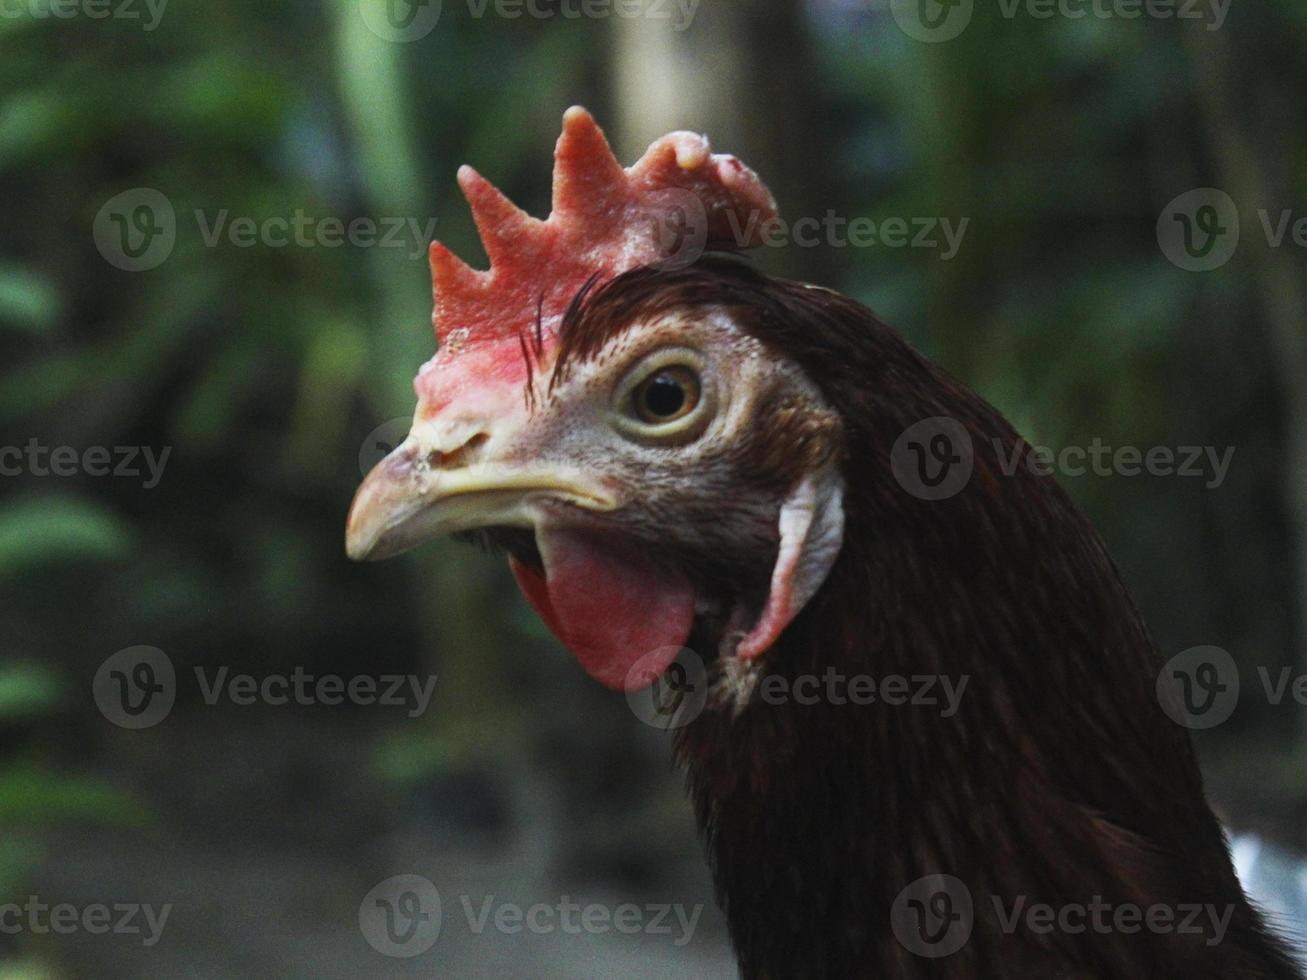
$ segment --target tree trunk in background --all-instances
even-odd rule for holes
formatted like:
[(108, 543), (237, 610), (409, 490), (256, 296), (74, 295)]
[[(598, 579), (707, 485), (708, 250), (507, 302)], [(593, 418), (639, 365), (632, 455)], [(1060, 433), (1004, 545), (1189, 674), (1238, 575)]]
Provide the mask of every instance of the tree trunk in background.
[[(617, 124), (615, 146), (623, 162), (633, 161), (657, 136), (682, 128), (708, 134), (715, 152), (733, 153), (759, 173), (778, 195), (781, 215), (788, 220), (801, 216), (822, 217), (832, 200), (828, 178), (829, 144), (815, 112), (814, 71), (804, 20), (802, 0), (787, 0), (716, 3), (700, 2), (686, 27), (675, 18), (615, 17), (611, 95)], [(762, 266), (788, 276), (821, 281), (822, 249), (790, 247), (782, 255), (758, 254)]]
[[(1297, 672), (1307, 673), (1307, 381), (1307, 299), (1299, 254), (1287, 242), (1278, 249), (1252, 239), (1261, 233), (1260, 220), (1251, 221), (1258, 209), (1267, 208), (1273, 218), (1292, 201), (1288, 183), (1272, 164), (1267, 140), (1257, 131), (1249, 111), (1242, 111), (1230, 101), (1233, 93), (1249, 89), (1250, 85), (1237, 85), (1228, 40), (1221, 32), (1185, 31), (1200, 105), (1222, 182), (1240, 209), (1242, 243), (1251, 250), (1260, 280), (1269, 340), (1278, 372), (1278, 392), (1285, 413), (1281, 473), (1284, 507), (1294, 541), (1293, 579), (1290, 584)], [(1279, 89), (1259, 78), (1258, 92), (1273, 105), (1283, 100)], [(1307, 714), (1300, 715), (1299, 743), (1307, 746)]]

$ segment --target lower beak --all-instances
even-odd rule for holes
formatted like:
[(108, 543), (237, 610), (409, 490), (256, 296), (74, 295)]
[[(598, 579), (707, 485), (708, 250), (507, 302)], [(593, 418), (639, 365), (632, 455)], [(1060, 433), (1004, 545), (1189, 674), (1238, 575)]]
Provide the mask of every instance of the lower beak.
[(490, 527), (534, 527), (542, 504), (560, 502), (592, 511), (612, 511), (618, 506), (614, 498), (593, 479), (564, 467), (525, 466), (487, 461), (449, 468), (432, 465), (412, 436), (374, 467), (356, 492), (347, 521), (346, 551), (353, 560), (377, 560), (395, 555), (441, 535)]

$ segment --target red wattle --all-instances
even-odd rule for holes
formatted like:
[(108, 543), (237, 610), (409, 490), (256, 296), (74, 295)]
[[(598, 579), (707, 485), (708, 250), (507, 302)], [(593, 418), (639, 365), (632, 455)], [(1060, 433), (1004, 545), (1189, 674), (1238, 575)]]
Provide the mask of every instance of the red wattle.
[(510, 566), (525, 597), (548, 627), (575, 656), (590, 675), (612, 690), (636, 691), (649, 686), (665, 671), (687, 639), (693, 623), (696, 596), (692, 584), (683, 574), (654, 563), (635, 552), (615, 549), (591, 536), (553, 530), (537, 534), (545, 569), (544, 574), (512, 558)]

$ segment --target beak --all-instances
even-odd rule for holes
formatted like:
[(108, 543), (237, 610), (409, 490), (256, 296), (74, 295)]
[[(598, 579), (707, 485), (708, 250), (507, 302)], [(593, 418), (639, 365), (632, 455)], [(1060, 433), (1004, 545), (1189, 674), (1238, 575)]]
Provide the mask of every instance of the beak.
[(490, 527), (535, 527), (541, 506), (550, 502), (561, 502), (591, 511), (612, 511), (618, 506), (613, 496), (594, 479), (569, 467), (498, 462), (483, 453), (496, 440), (479, 435), (451, 453), (427, 444), (417, 426), (405, 441), (372, 469), (356, 493), (347, 519), (346, 551), (353, 560), (377, 560), (395, 555), (441, 535)]

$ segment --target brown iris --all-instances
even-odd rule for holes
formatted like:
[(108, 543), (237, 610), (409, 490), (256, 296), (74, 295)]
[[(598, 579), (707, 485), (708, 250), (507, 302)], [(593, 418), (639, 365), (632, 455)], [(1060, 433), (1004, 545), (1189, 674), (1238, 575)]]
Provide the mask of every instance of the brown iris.
[(661, 425), (680, 419), (692, 412), (699, 402), (701, 390), (698, 376), (692, 369), (682, 366), (669, 366), (656, 371), (637, 386), (633, 394), (633, 405), (635, 413), (642, 422), (652, 425)]

